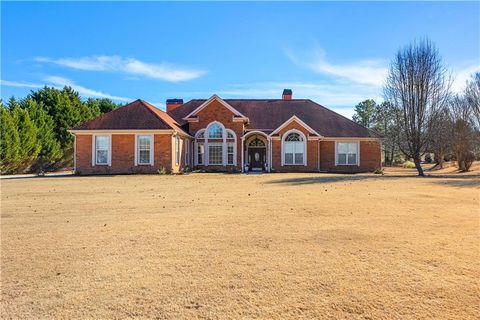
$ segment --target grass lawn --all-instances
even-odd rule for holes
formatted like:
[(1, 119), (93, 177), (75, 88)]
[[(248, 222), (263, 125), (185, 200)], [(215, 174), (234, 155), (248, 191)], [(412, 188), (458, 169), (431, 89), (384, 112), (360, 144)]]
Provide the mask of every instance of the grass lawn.
[(419, 178), (395, 173), (390, 175), (280, 174), (249, 175), (195, 174), (180, 176), (133, 176), (61, 177), (2, 180), (1, 227), (1, 318), (37, 319), (140, 318), (174, 319), (191, 318), (227, 319), (343, 318), (354, 319), (478, 319), (480, 312), (480, 272), (479, 181), (476, 175)]

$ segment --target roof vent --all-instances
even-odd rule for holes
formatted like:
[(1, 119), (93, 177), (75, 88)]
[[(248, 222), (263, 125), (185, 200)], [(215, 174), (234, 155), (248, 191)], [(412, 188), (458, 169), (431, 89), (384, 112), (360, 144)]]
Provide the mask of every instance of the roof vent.
[(292, 98), (293, 94), (291, 89), (285, 89), (283, 90), (282, 99), (285, 100), (292, 100)]
[(166, 102), (166, 106), (167, 112), (168, 112), (172, 111), (176, 109), (182, 105), (183, 105), (183, 99), (167, 99)]

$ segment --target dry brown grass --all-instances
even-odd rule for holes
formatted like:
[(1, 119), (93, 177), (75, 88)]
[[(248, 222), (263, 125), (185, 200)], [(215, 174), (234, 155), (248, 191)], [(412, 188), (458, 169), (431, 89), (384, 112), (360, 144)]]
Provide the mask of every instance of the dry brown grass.
[(186, 176), (134, 176), (45, 178), (2, 181), (1, 252), (2, 289), (1, 308), (3, 318), (82, 318), (147, 318), (170, 319), (195, 318), (257, 318), (272, 319), (301, 318), (396, 319), (459, 319), (478, 318), (480, 310), (479, 289), (479, 184), (476, 176), (445, 178), (390, 177), (386, 175), (276, 174), (256, 176), (212, 174), (194, 174)]

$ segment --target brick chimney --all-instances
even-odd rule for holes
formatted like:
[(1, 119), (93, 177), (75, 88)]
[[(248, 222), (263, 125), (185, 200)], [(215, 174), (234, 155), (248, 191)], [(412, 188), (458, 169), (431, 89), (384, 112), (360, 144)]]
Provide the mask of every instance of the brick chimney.
[(183, 105), (183, 99), (167, 99), (166, 102), (166, 106), (167, 112), (168, 112), (172, 111), (176, 109), (182, 105)]
[(293, 94), (291, 89), (285, 89), (283, 90), (282, 99), (285, 100), (292, 100), (292, 96)]

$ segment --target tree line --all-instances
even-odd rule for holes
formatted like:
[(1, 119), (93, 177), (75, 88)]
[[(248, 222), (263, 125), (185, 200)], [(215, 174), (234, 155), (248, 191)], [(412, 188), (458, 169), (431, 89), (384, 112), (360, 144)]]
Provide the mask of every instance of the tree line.
[(113, 110), (120, 106), (109, 99), (94, 99), (82, 100), (79, 94), (70, 87), (59, 89), (46, 86), (38, 90), (33, 91), (24, 98), (19, 100), (12, 96), (6, 104), (0, 100), (0, 173), (26, 173), (31, 172), (40, 173), (66, 167), (72, 165), (73, 157), (73, 137), (67, 130), (104, 113)]
[(381, 134), (384, 138), (382, 147), (386, 164), (391, 164), (400, 156), (407, 159), (412, 159), (419, 174), (424, 175), (421, 165), (421, 157), (426, 153), (434, 153), (437, 164), (441, 168), (446, 157), (457, 161), (459, 169), (468, 172), (474, 160), (480, 157), (480, 73), (473, 74), (462, 93), (453, 93), (451, 89), (452, 79), (445, 66), (436, 47), (426, 38), (400, 49), (391, 63), (384, 89), (384, 102), (378, 104), (371, 99), (360, 102), (355, 108), (354, 121)]

